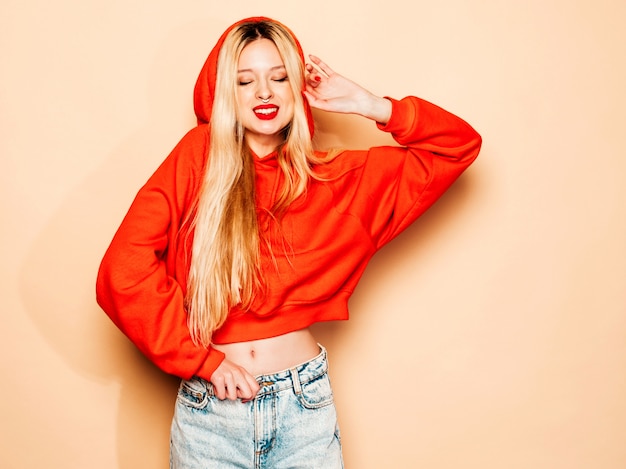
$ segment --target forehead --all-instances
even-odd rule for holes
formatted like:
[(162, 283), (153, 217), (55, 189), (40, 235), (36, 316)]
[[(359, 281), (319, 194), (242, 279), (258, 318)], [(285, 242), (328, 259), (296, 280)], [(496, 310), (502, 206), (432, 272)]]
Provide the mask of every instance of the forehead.
[(238, 65), (238, 71), (260, 71), (284, 66), (284, 63), (276, 46), (271, 40), (263, 38), (252, 42), (245, 46), (240, 55)]

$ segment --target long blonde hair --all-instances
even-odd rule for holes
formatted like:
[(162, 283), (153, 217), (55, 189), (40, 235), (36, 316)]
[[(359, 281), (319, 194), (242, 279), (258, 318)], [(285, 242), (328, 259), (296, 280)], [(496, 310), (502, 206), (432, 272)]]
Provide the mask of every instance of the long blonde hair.
[(210, 124), (210, 146), (208, 161), (191, 225), (194, 235), (186, 300), (189, 330), (194, 341), (206, 347), (211, 344), (213, 332), (224, 323), (232, 306), (239, 305), (245, 310), (249, 309), (257, 293), (263, 289), (259, 269), (261, 241), (255, 203), (255, 181), (253, 157), (244, 142), (244, 130), (237, 117), (237, 69), (240, 53), (250, 42), (263, 38), (273, 40), (285, 65), (294, 100), (294, 115), (292, 121), (284, 130), (284, 142), (278, 150), (278, 161), (285, 181), (270, 214), (278, 220), (292, 202), (304, 193), (310, 177), (315, 177), (310, 166), (320, 162), (314, 155), (302, 90), (305, 70), (296, 41), (288, 30), (278, 23), (270, 21), (242, 23), (228, 34), (219, 52), (213, 109)]

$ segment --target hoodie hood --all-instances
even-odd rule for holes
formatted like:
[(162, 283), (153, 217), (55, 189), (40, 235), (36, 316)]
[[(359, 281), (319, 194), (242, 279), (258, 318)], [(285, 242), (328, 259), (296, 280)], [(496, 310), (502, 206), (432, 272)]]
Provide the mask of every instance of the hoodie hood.
[[(281, 23), (266, 17), (258, 17), (252, 17), (241, 20), (228, 27), (220, 37), (207, 58), (196, 82), (194, 90), (194, 108), (197, 119), (198, 125), (209, 123), (211, 118), (215, 90), (216, 78), (218, 72), (217, 65), (219, 53), (227, 35), (233, 29), (241, 24), (268, 21), (281, 24), (286, 30), (290, 32), (297, 45), (299, 56), (304, 64), (304, 56), (302, 48), (299, 42), (291, 30)], [(313, 136), (314, 123), (312, 113), (307, 99), (303, 95), (305, 110), (308, 119), (311, 136)]]

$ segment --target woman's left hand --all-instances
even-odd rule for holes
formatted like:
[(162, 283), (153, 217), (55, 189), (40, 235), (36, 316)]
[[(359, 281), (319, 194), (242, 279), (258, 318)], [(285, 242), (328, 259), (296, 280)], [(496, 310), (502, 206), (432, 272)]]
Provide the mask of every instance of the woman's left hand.
[(308, 100), (311, 107), (330, 112), (358, 114), (384, 124), (389, 120), (391, 113), (391, 102), (384, 98), (374, 95), (359, 85), (337, 73), (316, 56), (310, 55), (311, 63), (306, 63), (306, 88), (304, 93)]

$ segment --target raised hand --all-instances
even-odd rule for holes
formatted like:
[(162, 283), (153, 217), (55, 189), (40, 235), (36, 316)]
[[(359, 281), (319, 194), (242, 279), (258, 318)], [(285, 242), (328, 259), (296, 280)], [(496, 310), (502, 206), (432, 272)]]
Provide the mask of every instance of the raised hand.
[(311, 62), (306, 64), (306, 88), (304, 92), (311, 107), (330, 112), (358, 114), (381, 123), (387, 123), (391, 114), (391, 101), (374, 95), (359, 85), (336, 72), (320, 59), (313, 55), (309, 55)]

